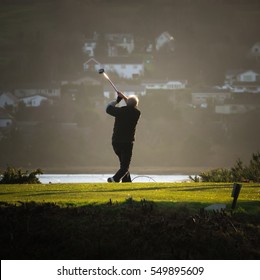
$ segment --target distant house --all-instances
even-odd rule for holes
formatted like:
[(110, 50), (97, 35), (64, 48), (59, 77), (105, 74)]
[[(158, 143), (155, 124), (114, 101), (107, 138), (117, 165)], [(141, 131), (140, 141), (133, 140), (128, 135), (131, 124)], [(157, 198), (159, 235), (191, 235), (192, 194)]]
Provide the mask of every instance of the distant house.
[(0, 107), (5, 108), (3, 107), (10, 106), (16, 107), (18, 103), (18, 98), (17, 98), (12, 94), (9, 92), (5, 92), (1, 94), (0, 95)]
[(84, 53), (88, 54), (89, 57), (93, 57), (94, 55), (94, 51), (96, 47), (97, 43), (95, 40), (86, 40), (84, 44), (82, 49)]
[(134, 38), (132, 34), (126, 33), (110, 33), (105, 35), (105, 39), (107, 43), (108, 47), (108, 56), (110, 57), (119, 56), (123, 54), (131, 54), (134, 50), (135, 47), (134, 42)]
[[(120, 90), (127, 96), (132, 95), (143, 96), (146, 94), (146, 90), (144, 86), (138, 85), (134, 85), (118, 84), (117, 87)], [(105, 85), (103, 90), (103, 94), (105, 98), (111, 99), (112, 98), (116, 98), (117, 95), (115, 91), (111, 86), (107, 85)]]
[(99, 69), (102, 68), (108, 73), (113, 73), (124, 79), (132, 79), (135, 77), (143, 76), (144, 72), (144, 62), (140, 59), (133, 58), (127, 57), (113, 57), (109, 58), (103, 58), (102, 63), (97, 60), (93, 58), (90, 59), (85, 62), (83, 66), (84, 66), (84, 71), (89, 72), (94, 72), (92, 71), (98, 72)]
[(101, 63), (97, 60), (95, 58), (91, 58), (89, 59), (85, 62), (84, 62), (83, 66), (84, 72), (92, 73), (94, 72), (98, 73), (98, 71), (101, 67)]
[(209, 89), (200, 89), (192, 91), (191, 95), (192, 99), (192, 104), (195, 106), (203, 107), (205, 108), (212, 104), (224, 104), (224, 103), (226, 100), (231, 98), (231, 92), (227, 91), (220, 90), (212, 88), (207, 88)]
[(259, 81), (259, 73), (256, 72), (252, 70), (245, 70), (247, 71), (239, 70), (230, 70), (226, 72), (225, 77), (225, 84), (227, 84), (231, 85), (236, 82), (254, 82)]
[(43, 102), (48, 100), (48, 98), (44, 96), (38, 95), (35, 95), (31, 96), (20, 98), (20, 102), (21, 100), (25, 105), (27, 107), (39, 107), (42, 103)]
[(94, 52), (97, 45), (98, 38), (99, 36), (97, 32), (94, 32), (93, 37), (89, 39), (86, 39), (82, 48), (83, 52), (87, 54), (88, 54), (89, 57), (93, 57), (95, 54)]
[(82, 49), (84, 53), (87, 53), (89, 57), (94, 57), (95, 55), (95, 50), (98, 44), (105, 44), (107, 53), (107, 56), (112, 57), (118, 56), (127, 55), (131, 54), (134, 50), (135, 47), (134, 42), (134, 38), (132, 34), (126, 33), (108, 33), (104, 35), (104, 39), (100, 42), (100, 35), (95, 32), (93, 36), (93, 38), (85, 40), (84, 44)]
[(240, 82), (256, 82), (258, 80), (259, 74), (254, 71), (250, 70), (240, 73), (237, 74), (237, 81)]
[(173, 40), (174, 40), (173, 36), (172, 36), (167, 32), (163, 32), (163, 33), (159, 35), (156, 39), (155, 45), (155, 49), (158, 51), (163, 47), (167, 46), (170, 51), (174, 51)]
[(169, 80), (165, 81), (159, 80), (147, 80), (142, 82), (142, 86), (143, 84), (147, 90), (172, 90), (185, 89), (187, 85), (187, 80)]
[(260, 74), (252, 70), (248, 70), (244, 71), (240, 70), (236, 70), (234, 71), (227, 71), (227, 72), (225, 76), (225, 86), (223, 87), (229, 88), (231, 92), (240, 93), (245, 92), (256, 93), (260, 93)]
[(0, 128), (5, 128), (11, 126), (13, 121), (12, 117), (10, 115), (5, 109), (1, 108), (0, 109)]
[(254, 82), (236, 82), (235, 84), (234, 82), (232, 86), (230, 86), (230, 91), (236, 93), (246, 93), (244, 92), (251, 93), (260, 93), (260, 83)]
[(39, 95), (49, 97), (60, 97), (60, 85), (55, 83), (50, 83), (52, 84), (35, 85), (31, 84), (26, 85), (22, 85), (22, 86), (13, 90), (15, 96), (19, 98), (24, 97), (36, 95)]

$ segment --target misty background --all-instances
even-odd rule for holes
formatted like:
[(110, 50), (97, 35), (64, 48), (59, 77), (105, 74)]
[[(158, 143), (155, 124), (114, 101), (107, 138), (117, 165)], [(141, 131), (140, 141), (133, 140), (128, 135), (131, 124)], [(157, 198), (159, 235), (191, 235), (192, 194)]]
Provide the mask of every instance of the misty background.
[[(6, 129), (0, 129), (0, 167), (13, 166), (28, 168), (41, 168), (45, 171), (74, 172), (111, 172), (117, 164), (117, 160), (112, 150), (111, 141), (113, 118), (105, 114), (105, 100), (103, 94), (103, 86), (108, 82), (96, 74), (83, 73), (83, 64), (89, 58), (82, 50), (85, 41), (96, 32), (102, 36), (107, 33), (130, 33), (134, 35), (135, 49), (133, 56), (140, 57), (146, 49), (165, 30), (174, 37), (174, 51), (166, 50), (152, 53), (153, 67), (145, 73), (143, 78), (158, 79), (180, 79), (189, 81), (186, 90), (176, 90), (173, 95), (166, 92), (149, 92), (144, 96), (140, 96), (140, 109), (142, 113), (137, 129), (132, 165), (132, 170), (139, 172), (181, 173), (197, 172), (210, 168), (232, 166), (238, 158), (246, 162), (251, 158), (252, 153), (259, 151), (260, 146), (259, 119), (260, 121), (259, 93), (255, 95), (243, 93), (232, 97), (235, 103), (257, 103), (255, 110), (239, 114), (225, 115), (215, 113), (214, 104), (203, 109), (191, 106), (191, 92), (196, 88), (223, 85), (226, 71), (233, 69), (253, 70), (260, 74), (260, 59), (250, 58), (248, 52), (254, 43), (260, 42), (260, 3), (256, 0), (154, 0), (147, 1), (137, 0), (128, 1), (111, 0), (0, 0), (0, 91), (12, 91), (26, 84), (40, 85), (52, 82), (61, 84), (62, 80), (72, 80), (82, 75), (98, 80), (100, 85), (85, 84), (77, 88), (77, 98), (73, 99), (67, 94), (66, 87), (61, 87), (61, 97), (52, 104), (45, 104), (35, 108), (27, 108), (21, 104), (15, 109), (6, 107), (13, 119), (13, 125)], [(96, 50), (95, 58), (103, 56), (106, 50), (104, 44), (99, 44)], [(141, 81), (123, 81), (118, 77), (111, 76), (115, 84), (126, 82), (134, 84)]]

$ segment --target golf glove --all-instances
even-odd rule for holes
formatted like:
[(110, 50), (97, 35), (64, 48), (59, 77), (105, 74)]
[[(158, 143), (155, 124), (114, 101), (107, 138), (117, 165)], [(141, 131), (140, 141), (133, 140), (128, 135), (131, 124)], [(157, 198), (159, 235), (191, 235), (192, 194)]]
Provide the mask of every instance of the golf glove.
[(118, 96), (117, 97), (116, 102), (119, 103), (122, 99), (122, 97)]

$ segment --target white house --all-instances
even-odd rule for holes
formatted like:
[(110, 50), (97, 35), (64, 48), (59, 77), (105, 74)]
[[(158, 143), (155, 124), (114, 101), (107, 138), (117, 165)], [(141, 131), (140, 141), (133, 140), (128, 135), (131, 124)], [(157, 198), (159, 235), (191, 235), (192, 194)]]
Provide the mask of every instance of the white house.
[(172, 52), (174, 49), (173, 43), (172, 45), (174, 39), (173, 36), (171, 36), (168, 32), (164, 32), (161, 34), (156, 38), (155, 48), (158, 52), (163, 46), (167, 45)]
[(95, 40), (86, 40), (84, 44), (82, 49), (84, 53), (87, 53), (89, 57), (93, 57), (94, 55), (94, 51), (96, 47), (97, 43)]
[(48, 100), (48, 98), (44, 96), (38, 95), (32, 95), (34, 96), (23, 97), (25, 98), (20, 98), (20, 102), (21, 100), (25, 105), (27, 107), (39, 107), (42, 103), (43, 102)]
[(149, 80), (142, 82), (142, 85), (144, 85), (146, 89), (159, 90), (172, 90), (185, 89), (187, 85), (187, 80), (176, 80), (158, 81), (153, 80), (147, 81)]
[(117, 75), (122, 78), (128, 79), (132, 79), (137, 76), (143, 76), (144, 72), (144, 62), (141, 60), (128, 57), (114, 57), (112, 58), (104, 58), (101, 63), (95, 59), (93, 58), (90, 59), (84, 63), (84, 71), (91, 72), (95, 71), (96, 73), (101, 68), (102, 68), (108, 73), (113, 73)]
[(87, 39), (86, 39), (82, 48), (82, 51), (87, 54), (88, 54), (89, 57), (93, 57), (95, 54), (94, 52), (97, 45), (98, 38), (99, 36), (97, 32), (94, 32), (93, 34), (93, 38)]
[(225, 77), (225, 85), (222, 87), (228, 89), (232, 92), (237, 93), (249, 92), (250, 93), (260, 93), (260, 74), (252, 70), (248, 70), (244, 71), (240, 70), (235, 70), (231, 71), (227, 71)]
[(236, 82), (255, 82), (259, 80), (259, 73), (256, 72), (252, 70), (245, 70), (247, 71), (239, 70), (230, 70), (226, 72), (225, 77), (225, 84), (227, 84), (231, 85)]
[(240, 82), (256, 82), (258, 80), (259, 74), (254, 71), (250, 70), (240, 73), (237, 74), (237, 81)]
[(0, 107), (4, 108), (6, 106), (13, 106), (13, 107), (17, 106), (18, 102), (18, 100), (14, 95), (9, 92), (5, 92), (5, 93), (0, 94)]

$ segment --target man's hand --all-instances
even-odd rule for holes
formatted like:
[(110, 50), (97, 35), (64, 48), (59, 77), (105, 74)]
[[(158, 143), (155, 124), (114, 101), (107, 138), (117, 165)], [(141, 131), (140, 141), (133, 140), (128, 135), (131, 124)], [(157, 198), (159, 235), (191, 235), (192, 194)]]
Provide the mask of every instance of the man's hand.
[(116, 101), (118, 103), (122, 100), (122, 96), (121, 98), (118, 94)]
[(117, 92), (118, 96), (117, 100), (120, 99), (120, 100), (119, 103), (123, 98), (126, 103), (127, 101), (127, 97), (121, 92), (119, 91)]

